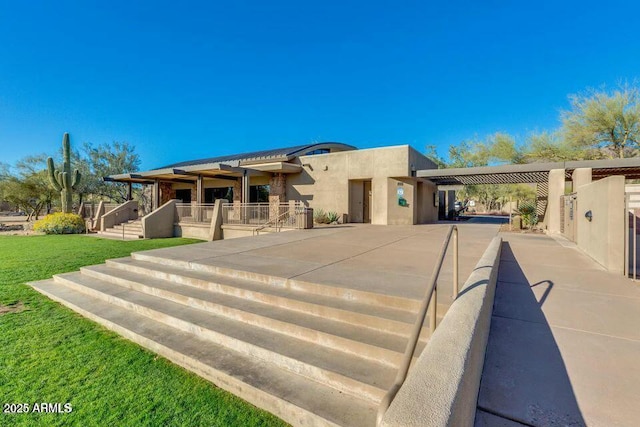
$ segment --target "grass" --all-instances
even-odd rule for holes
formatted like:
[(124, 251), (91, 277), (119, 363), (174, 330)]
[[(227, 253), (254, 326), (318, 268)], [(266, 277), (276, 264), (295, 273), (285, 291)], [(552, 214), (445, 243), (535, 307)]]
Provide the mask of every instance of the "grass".
[(73, 409), (71, 413), (55, 414), (32, 413), (24, 414), (0, 414), (0, 426), (68, 426), (281, 426), (285, 423), (274, 416), (251, 405), (187, 371), (61, 306), (28, 287), (24, 282), (50, 278), (54, 274), (76, 270), (82, 266), (102, 263), (105, 259), (128, 256), (131, 252), (197, 242), (189, 239), (166, 239), (131, 241), (106, 240), (77, 235), (61, 236), (0, 236), (0, 305), (20, 308), (14, 312), (0, 314), (0, 404), (15, 403), (28, 403), (32, 409), (35, 402), (70, 403)]

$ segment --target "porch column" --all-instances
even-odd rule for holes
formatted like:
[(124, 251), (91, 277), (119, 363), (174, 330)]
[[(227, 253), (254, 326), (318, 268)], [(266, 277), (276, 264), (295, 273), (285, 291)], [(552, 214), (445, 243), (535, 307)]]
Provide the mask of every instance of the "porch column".
[(127, 201), (131, 201), (132, 199), (132, 183), (130, 182), (128, 182), (127, 200)]
[(203, 192), (204, 192), (203, 183), (203, 178), (202, 174), (197, 176), (196, 191), (196, 203), (201, 205), (204, 201)]
[(242, 183), (242, 193), (241, 191), (242, 196), (241, 197), (242, 203), (249, 203), (250, 199), (249, 194), (250, 182), (249, 184), (250, 176), (247, 170), (243, 170)]
[(438, 190), (438, 220), (445, 220), (446, 218), (446, 191)]
[(455, 198), (456, 200), (455, 190), (447, 190), (447, 215), (448, 219), (452, 220), (455, 219)]
[(152, 201), (152, 209), (155, 210), (159, 207), (160, 193), (160, 188), (158, 179), (155, 179), (154, 182), (153, 186)]
[(549, 172), (548, 178), (549, 182), (547, 213), (548, 222), (547, 223), (549, 233), (560, 233), (561, 227), (561, 215), (560, 211), (561, 201), (561, 196), (563, 196), (565, 191), (565, 169), (554, 169)]

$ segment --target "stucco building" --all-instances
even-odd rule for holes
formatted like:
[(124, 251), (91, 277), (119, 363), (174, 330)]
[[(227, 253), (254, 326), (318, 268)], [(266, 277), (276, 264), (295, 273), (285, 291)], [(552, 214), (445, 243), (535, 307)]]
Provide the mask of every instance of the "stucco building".
[(361, 150), (346, 144), (331, 142), (322, 142), (291, 147), (181, 162), (151, 170), (106, 177), (110, 181), (153, 185), (153, 207), (157, 208), (172, 199), (194, 204), (211, 203), (223, 198), (230, 202), (275, 204), (297, 200), (307, 207), (337, 213), (347, 222), (367, 222), (384, 225), (429, 223), (437, 220), (437, 186), (430, 181), (416, 176), (416, 171), (437, 168), (433, 162), (408, 145), (394, 146)]

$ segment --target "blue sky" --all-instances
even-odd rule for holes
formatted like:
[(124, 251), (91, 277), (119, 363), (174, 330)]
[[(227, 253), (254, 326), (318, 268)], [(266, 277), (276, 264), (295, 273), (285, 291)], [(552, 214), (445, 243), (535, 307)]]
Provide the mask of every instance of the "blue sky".
[(532, 131), (557, 128), (559, 111), (568, 107), (567, 95), (605, 84), (612, 88), (619, 80), (640, 78), (640, 39), (633, 19), (640, 11), (637, 2), (509, 1), (324, 1), (129, 2), (0, 1), (0, 161), (11, 163), (25, 155), (58, 150), (64, 131), (70, 132), (73, 144), (127, 141), (135, 145), (146, 169), (175, 161), (321, 141), (341, 141), (363, 148), (394, 144), (410, 144), (420, 150), (434, 143), (444, 155), (449, 144), (501, 131), (524, 137)]

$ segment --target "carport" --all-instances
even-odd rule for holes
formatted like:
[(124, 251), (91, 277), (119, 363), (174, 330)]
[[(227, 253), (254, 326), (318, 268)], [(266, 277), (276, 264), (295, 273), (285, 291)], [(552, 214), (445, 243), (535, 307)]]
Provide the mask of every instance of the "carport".
[[(543, 225), (548, 233), (562, 233), (577, 243), (586, 252), (608, 269), (622, 272), (627, 269), (620, 260), (629, 258), (629, 239), (624, 224), (629, 224), (624, 201), (631, 199), (632, 186), (626, 185), (628, 180), (640, 179), (640, 158), (538, 163), (425, 170), (416, 171), (417, 177), (428, 179), (440, 187), (462, 185), (536, 183), (537, 205), (538, 215), (543, 218)], [(440, 210), (444, 208), (447, 215), (451, 216), (456, 197), (455, 190), (439, 191)], [(578, 213), (578, 190), (584, 186), (584, 201)], [(588, 221), (590, 225), (579, 230), (578, 221)], [(608, 178), (607, 184), (589, 185)], [(592, 221), (597, 210), (597, 221)]]

